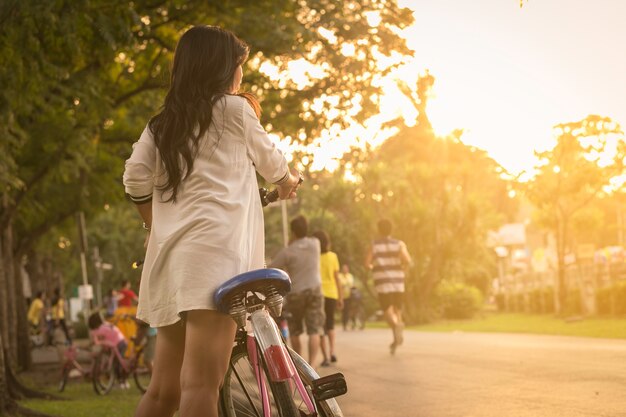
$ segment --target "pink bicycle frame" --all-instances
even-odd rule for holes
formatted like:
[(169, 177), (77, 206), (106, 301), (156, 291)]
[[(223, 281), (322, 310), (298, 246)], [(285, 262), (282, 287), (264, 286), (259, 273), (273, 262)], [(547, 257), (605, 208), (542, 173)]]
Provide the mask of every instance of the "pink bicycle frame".
[[(310, 415), (315, 415), (316, 409), (314, 404), (299, 375), (282, 339), (273, 340), (272, 347), (281, 348), (278, 354), (264, 354), (266, 365), (268, 370), (267, 377), (274, 382), (279, 382), (288, 380), (295, 385), (307, 408)], [(249, 334), (247, 338), (247, 347), (249, 359), (254, 370), (262, 400), (264, 417), (271, 417), (271, 410), (269, 397), (261, 362), (258, 355), (259, 349), (257, 349), (258, 344), (255, 336)], [(267, 326), (276, 327), (275, 323), (266, 310), (258, 312), (261, 316)], [(252, 331), (256, 334), (259, 330), (254, 326)], [(252, 319), (252, 324), (256, 321)]]

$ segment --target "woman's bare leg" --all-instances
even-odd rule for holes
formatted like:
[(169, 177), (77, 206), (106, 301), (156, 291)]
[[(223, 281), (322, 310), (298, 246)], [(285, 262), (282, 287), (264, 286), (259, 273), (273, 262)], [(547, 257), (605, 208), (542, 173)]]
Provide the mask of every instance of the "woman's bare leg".
[(228, 316), (219, 313), (213, 310), (194, 310), (187, 312), (186, 324), (185, 351), (180, 378), (181, 390), (181, 397), (179, 413), (179, 417), (218, 417), (218, 410), (219, 390), (228, 367), (230, 355), (232, 349), (236, 328), (235, 322)]
[(147, 391), (142, 397), (136, 410), (135, 417), (172, 417), (179, 405), (180, 399), (180, 375), (185, 347), (185, 328), (183, 323), (179, 322), (172, 325), (159, 328), (156, 341), (155, 356), (153, 366), (153, 372), (150, 384)]

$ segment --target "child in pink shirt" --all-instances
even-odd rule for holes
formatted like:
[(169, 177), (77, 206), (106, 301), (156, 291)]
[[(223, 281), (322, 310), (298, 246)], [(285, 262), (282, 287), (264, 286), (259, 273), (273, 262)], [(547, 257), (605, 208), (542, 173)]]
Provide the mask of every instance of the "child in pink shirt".
[(90, 334), (92, 339), (95, 344), (103, 344), (116, 347), (123, 358), (126, 351), (127, 345), (126, 339), (120, 330), (114, 325), (103, 320), (100, 312), (96, 312), (91, 314), (88, 320), (88, 325), (90, 329)]
[[(123, 358), (127, 348), (127, 343), (125, 338), (119, 328), (112, 324), (104, 321), (100, 312), (95, 312), (89, 316), (88, 322), (88, 326), (90, 329), (90, 335), (94, 343), (108, 346), (115, 347)], [(129, 388), (129, 385), (121, 365), (116, 360), (114, 369), (121, 388), (125, 389)]]

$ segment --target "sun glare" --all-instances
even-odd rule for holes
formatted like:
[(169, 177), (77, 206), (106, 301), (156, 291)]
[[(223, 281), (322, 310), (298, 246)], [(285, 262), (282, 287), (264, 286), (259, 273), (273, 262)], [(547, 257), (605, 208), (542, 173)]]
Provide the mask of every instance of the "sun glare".
[[(358, 125), (352, 118), (361, 109), (363, 97), (355, 96), (345, 121), (350, 126), (343, 130), (335, 126), (312, 141), (313, 169), (336, 169), (338, 159), (353, 146), (377, 146), (394, 133), (380, 128), (385, 122), (399, 118), (410, 127), (417, 122), (415, 86), (420, 75), (429, 70), (436, 80), (429, 97), (427, 115), (436, 134), (443, 137), (458, 129), (463, 129), (462, 142), (485, 150), (510, 173), (530, 177), (538, 163), (535, 153), (553, 148), (555, 141), (551, 128), (558, 123), (580, 120), (589, 114), (603, 114), (624, 125), (626, 111), (623, 73), (618, 70), (626, 61), (623, 57), (615, 58), (616, 45), (605, 31), (615, 29), (616, 21), (605, 1), (599, 6), (590, 4), (587, 9), (598, 13), (604, 18), (591, 21), (584, 15), (568, 6), (567, 0), (557, 0), (555, 5), (535, 3), (520, 9), (515, 1), (484, 0), (491, 13), (487, 14), (473, 2), (399, 0), (399, 5), (413, 10), (416, 23), (398, 32), (415, 52), (414, 57), (405, 57), (396, 52), (387, 57), (374, 48), (370, 51), (378, 72), (372, 78), (383, 93), (377, 99), (381, 113)], [(300, 90), (326, 75), (325, 67), (314, 64), (319, 50), (311, 50), (305, 58), (288, 62), (262, 62), (259, 69), (283, 88), (290, 79)], [(304, 119), (310, 120), (323, 111), (333, 108), (336, 98), (323, 96), (310, 103), (305, 103)], [(355, 44), (336, 45), (343, 56), (365, 59), (363, 52), (358, 52)], [(572, 28), (558, 28), (551, 24), (560, 15), (567, 15), (572, 21)], [(366, 13), (367, 24), (374, 28), (383, 23), (379, 12)], [(333, 30), (320, 27), (319, 34), (333, 45), (339, 42)], [(603, 164), (609, 163), (609, 154), (596, 155), (591, 151), (588, 155)], [(590, 27), (583, 34), (572, 30), (582, 22)], [(572, 49), (571, 45), (585, 46), (586, 60), (581, 60), (579, 47)], [(341, 117), (338, 111), (329, 110), (329, 120)], [(606, 65), (610, 56), (614, 63)]]

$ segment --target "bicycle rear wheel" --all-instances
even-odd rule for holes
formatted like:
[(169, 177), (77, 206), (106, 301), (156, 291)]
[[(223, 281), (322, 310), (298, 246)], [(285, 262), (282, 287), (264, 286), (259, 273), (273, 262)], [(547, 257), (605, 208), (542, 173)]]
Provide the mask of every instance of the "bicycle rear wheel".
[[(237, 417), (248, 416), (263, 417), (263, 411), (262, 400), (254, 373), (245, 346), (238, 346), (233, 349), (230, 366), (226, 374), (220, 397), (220, 415), (224, 417)], [(270, 404), (272, 415), (278, 415), (282, 417), (299, 417), (309, 415), (309, 411), (295, 385), (287, 381), (276, 383), (269, 383)], [(312, 381), (320, 377), (299, 355), (290, 350), (294, 363), (304, 385), (311, 396), (311, 389)], [(322, 401), (314, 401), (317, 411), (317, 415), (321, 417), (343, 417), (342, 413), (334, 399)]]
[(63, 367), (62, 369), (61, 378), (58, 389), (59, 392), (63, 392), (68, 381), (69, 377), (70, 370), (72, 369), (71, 365), (70, 365), (66, 363)]
[[(245, 346), (241, 345), (234, 348), (231, 356), (229, 369), (226, 374), (220, 395), (220, 415), (224, 417), (245, 417), (250, 416), (263, 417), (263, 406), (262, 399), (254, 372)], [(300, 417), (301, 415), (290, 397), (289, 381), (274, 383), (266, 379), (271, 412), (273, 416), (288, 417)]]
[[(289, 348), (290, 355), (305, 387), (311, 392), (311, 388), (313, 381), (319, 378), (319, 376), (315, 370), (299, 355), (293, 349)], [(343, 417), (343, 414), (334, 397), (329, 399), (320, 401), (315, 401), (315, 407), (316, 405), (318, 415), (322, 417)]]
[(117, 359), (114, 352), (107, 348), (97, 355), (94, 361), (92, 376), (93, 387), (95, 392), (100, 395), (107, 395), (111, 390), (116, 380), (115, 370)]
[(136, 359), (136, 364), (135, 368), (133, 372), (133, 377), (136, 385), (139, 390), (143, 393), (147, 391), (151, 378), (151, 371), (146, 365), (144, 357), (143, 351), (138, 353), (138, 357)]

